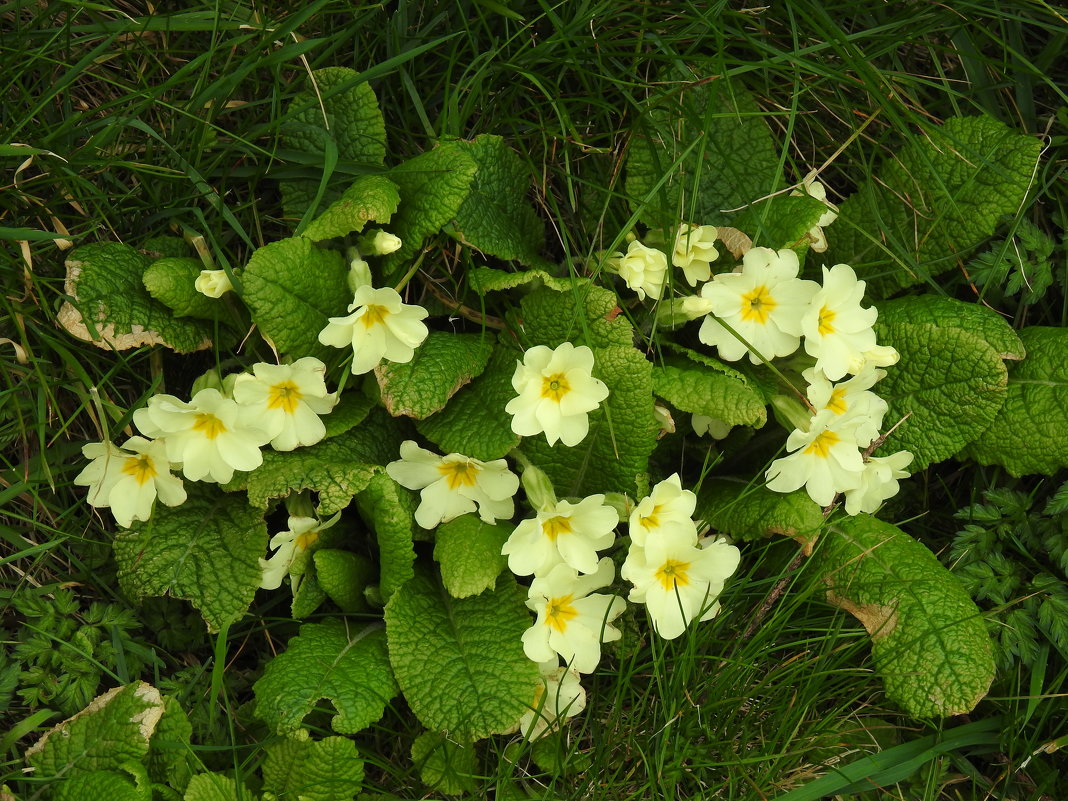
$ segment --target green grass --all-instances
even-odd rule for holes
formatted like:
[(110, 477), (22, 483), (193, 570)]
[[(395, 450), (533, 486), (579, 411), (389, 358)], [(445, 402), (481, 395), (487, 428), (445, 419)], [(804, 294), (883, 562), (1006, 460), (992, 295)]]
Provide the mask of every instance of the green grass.
[[(97, 599), (130, 608), (143, 624), (122, 647), (155, 648), (161, 661), (141, 677), (176, 693), (198, 728), (197, 758), (208, 767), (252, 776), (270, 737), (243, 706), (263, 660), (292, 633), (283, 604), (265, 604), (228, 634), (223, 686), (211, 687), (217, 649), (186, 605), (168, 600), (139, 608), (119, 593), (106, 530), (71, 482), (82, 466), (80, 445), (130, 426), (130, 411), (155, 391), (184, 391), (213, 357), (180, 358), (148, 350), (111, 353), (72, 339), (54, 323), (64, 297), (63, 241), (140, 243), (152, 235), (203, 236), (218, 263), (244, 266), (253, 249), (290, 233), (281, 213), (278, 180), (319, 173), (278, 150), (285, 109), (310, 69), (343, 65), (366, 73), (385, 113), (392, 159), (423, 152), (434, 138), (501, 133), (529, 166), (533, 199), (547, 223), (549, 257), (575, 263), (614, 243), (630, 221), (621, 176), (632, 125), (647, 100), (678, 90), (661, 77), (682, 63), (709, 80), (736, 79), (754, 94), (778, 144), (781, 164), (797, 179), (817, 167), (833, 201), (846, 196), (920, 124), (960, 114), (989, 114), (1047, 144), (1029, 202), (1017, 213), (1060, 241), (1068, 214), (1067, 10), (1044, 3), (822, 3), (810, 0), (744, 9), (740, 3), (474, 2), (364, 4), (318, 0), (304, 4), (188, 3), (180, 12), (133, 3), (15, 2), (0, 6), (0, 141), (1, 335), (18, 345), (0, 344), (0, 632), (6, 651), (17, 646), (22, 619), (14, 598), (46, 598), (66, 586), (86, 605)], [(676, 642), (643, 638), (635, 626), (588, 683), (590, 706), (561, 737), (533, 748), (495, 737), (484, 751), (482, 786), (504, 798), (517, 781), (538, 799), (772, 799), (857, 759), (961, 724), (911, 721), (885, 702), (863, 629), (822, 601), (822, 589), (803, 569), (789, 570), (797, 545), (784, 539), (745, 546), (742, 572), (727, 586), (723, 615)], [(1045, 745), (1064, 735), (1066, 654), (1048, 648), (1037, 668), (1006, 671), (970, 719), (1002, 719), (984, 744), (933, 755), (910, 777), (868, 792), (863, 798), (937, 801), (979, 798), (1052, 799), (1068, 797), (1068, 761)], [(1013, 481), (998, 471), (950, 462), (916, 478), (894, 510), (932, 550), (941, 551), (959, 525), (950, 515), (986, 489)], [(407, 754), (419, 727), (400, 705), (356, 740), (368, 760), (368, 789), (416, 798), (425, 792)], [(0, 778), (24, 799), (39, 790), (22, 772), (21, 753), (62, 716), (43, 712), (15, 696), (0, 711)], [(1055, 288), (1040, 305), (1002, 309), (1019, 324), (1065, 325), (1068, 297)], [(1068, 283), (1068, 257), (1060, 244), (1052, 262), (1061, 289)], [(964, 299), (976, 297), (962, 272), (943, 289)], [(101, 673), (98, 693), (127, 678), (110, 662)], [(13, 142), (38, 149), (31, 156), (5, 146)], [(465, 251), (461, 268), (485, 261)], [(457, 292), (460, 278), (438, 273)]]

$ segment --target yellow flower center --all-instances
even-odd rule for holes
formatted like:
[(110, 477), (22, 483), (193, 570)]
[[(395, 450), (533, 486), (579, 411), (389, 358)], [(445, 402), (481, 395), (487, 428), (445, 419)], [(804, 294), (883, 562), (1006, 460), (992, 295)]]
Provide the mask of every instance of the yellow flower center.
[(824, 305), (820, 310), (818, 317), (818, 333), (823, 336), (837, 332), (833, 325), (836, 316), (836, 312)]
[(578, 612), (571, 603), (574, 597), (570, 594), (565, 596), (550, 599), (546, 605), (546, 614), (545, 625), (550, 626), (560, 633), (564, 633), (570, 620), (578, 616)]
[(219, 418), (212, 414), (204, 412), (197, 414), (192, 429), (204, 434), (207, 439), (213, 440), (223, 433), (229, 431), (224, 424)]
[(364, 327), (368, 329), (376, 325), (383, 324), (386, 317), (389, 313), (388, 309), (384, 306), (373, 304), (368, 304), (364, 309), (364, 314), (359, 318)]
[(267, 405), (269, 409), (282, 409), (285, 413), (290, 415), (294, 414), (303, 395), (295, 383), (289, 380), (270, 386)]
[(543, 377), (543, 382), (541, 390), (541, 397), (550, 399), (558, 403), (560, 402), (563, 396), (570, 392), (570, 385), (564, 373), (557, 373), (547, 377)]
[(686, 587), (690, 582), (688, 571), (691, 563), (683, 562), (669, 558), (657, 569), (654, 575), (665, 591), (673, 591), (675, 587)]
[(822, 431), (805, 449), (803, 453), (810, 454), (814, 454), (823, 459), (828, 457), (830, 448), (842, 440), (839, 435), (833, 431), (829, 430)]
[(155, 477), (157, 473), (152, 460), (147, 454), (140, 454), (125, 459), (122, 472), (127, 475), (133, 476), (139, 486), (143, 486)]
[(648, 515), (639, 515), (639, 522), (642, 527), (647, 528), (654, 528), (659, 526), (659, 515), (663, 510), (663, 506), (660, 504), (656, 504)]
[(316, 529), (297, 535), (294, 541), (296, 550), (303, 551), (307, 549), (318, 541), (320, 534), (319, 530)]
[(765, 325), (770, 314), (778, 305), (765, 285), (760, 285), (742, 296), (741, 317), (745, 322), (755, 322), (761, 325)]
[(848, 405), (845, 400), (846, 392), (844, 388), (833, 388), (830, 398), (824, 408), (831, 410), (837, 415), (843, 414), (848, 410)]
[(480, 471), (480, 466), (465, 461), (444, 462), (437, 466), (437, 470), (445, 477), (450, 490), (456, 490), (462, 487), (474, 486)]
[(541, 523), (543, 532), (554, 543), (560, 534), (567, 534), (573, 531), (569, 518), (562, 516), (555, 516)]

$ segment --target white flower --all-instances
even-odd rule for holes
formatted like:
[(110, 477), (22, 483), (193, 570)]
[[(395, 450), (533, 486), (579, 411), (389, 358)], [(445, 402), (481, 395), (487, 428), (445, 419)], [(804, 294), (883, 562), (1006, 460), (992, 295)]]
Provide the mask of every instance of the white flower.
[(718, 237), (718, 229), (714, 226), (694, 226), (683, 222), (677, 233), (672, 254), (672, 265), (683, 269), (686, 282), (692, 287), (701, 282), (708, 281), (711, 275), (710, 263), (718, 258), (718, 252), (714, 244)]
[(651, 547), (655, 550), (665, 548), (674, 543), (690, 546), (696, 545), (698, 537), (696, 525), (692, 519), (696, 504), (696, 496), (692, 491), (682, 489), (680, 476), (676, 473), (654, 486), (650, 494), (635, 506), (629, 518), (629, 532), (633, 546), (640, 548)]
[(766, 473), (767, 487), (776, 492), (789, 493), (804, 486), (811, 499), (821, 506), (830, 506), (836, 493), (856, 489), (860, 486), (864, 463), (855, 434), (857, 427), (848, 425), (841, 429), (834, 427), (840, 422), (832, 410), (823, 410), (812, 418), (808, 431), (795, 430), (789, 436), (786, 446), (792, 452), (789, 456), (775, 460)]
[(202, 270), (194, 283), (195, 290), (209, 297), (217, 299), (234, 288), (225, 270)]
[(165, 438), (167, 457), (170, 462), (182, 464), (183, 475), (190, 480), (203, 480), (225, 483), (231, 479), (235, 470), (250, 471), (260, 466), (262, 459), (260, 448), (272, 438), (259, 426), (246, 420), (243, 410), (236, 401), (225, 397), (215, 388), (199, 390), (188, 404), (173, 396), (164, 394), (153, 396), (146, 407), (134, 411), (133, 420), (139, 430), (148, 437)]
[(596, 572), (598, 564), (597, 551), (610, 547), (615, 539), (614, 530), (619, 521), (618, 513), (611, 507), (604, 504), (605, 495), (599, 494), (585, 498), (576, 505), (562, 499), (549, 508), (539, 509), (535, 518), (523, 520), (515, 529), (502, 549), (502, 554), (508, 556), (509, 570), (518, 575), (543, 575), (562, 561), (582, 574)]
[[(799, 347), (801, 332), (801, 320), (819, 287), (813, 282), (797, 278), (799, 263), (796, 252), (786, 249), (776, 251), (758, 246), (745, 254), (740, 272), (720, 274), (702, 287), (700, 295), (711, 302), (713, 316), (705, 317), (698, 334), (701, 343), (717, 347), (720, 357), (734, 362), (747, 353), (752, 363), (761, 363), (761, 355), (766, 359), (790, 355)], [(738, 337), (724, 326), (730, 326)]]
[(321, 522), (315, 518), (299, 516), (290, 516), (288, 522), (289, 528), (273, 536), (268, 547), (276, 551), (267, 559), (260, 557), (259, 562), (262, 572), (260, 587), (266, 589), (277, 589), (284, 578), (309, 549), (318, 542), (320, 533), (334, 525), (342, 515), (339, 511), (327, 521)]
[(388, 255), (400, 249), (402, 245), (402, 240), (393, 234), (380, 229), (376, 231), (371, 239), (371, 249), (375, 255)]
[(325, 364), (313, 357), (302, 357), (290, 365), (254, 364), (252, 376), (246, 373), (238, 375), (233, 386), (233, 398), (245, 408), (249, 420), (253, 421), (271, 435), (270, 444), (278, 451), (290, 451), (299, 446), (310, 446), (320, 441), (325, 435), (325, 426), (319, 415), (330, 413), (338, 399), (336, 393), (328, 393), (325, 382)]
[(512, 379), (512, 386), (519, 395), (506, 404), (505, 410), (512, 415), (511, 428), (519, 436), (531, 436), (544, 432), (550, 446), (561, 440), (565, 446), (575, 446), (584, 439), (589, 429), (588, 412), (595, 410), (610, 392), (605, 384), (591, 375), (594, 362), (593, 352), (586, 346), (575, 346), (569, 342), (564, 342), (554, 350), (544, 346), (535, 346), (526, 351), (522, 362), (517, 362), (517, 367)]
[(622, 633), (611, 624), (625, 609), (626, 605), (621, 597), (593, 592), (611, 584), (614, 576), (614, 564), (608, 556), (600, 560), (596, 573), (580, 577), (574, 569), (564, 564), (558, 565), (545, 576), (535, 578), (529, 588), (527, 606), (537, 613), (537, 622), (522, 635), (525, 654), (533, 661), (545, 662), (559, 655), (569, 667), (581, 673), (589, 673), (595, 670), (600, 658), (600, 643), (618, 640)]
[(849, 373), (858, 374), (867, 366), (878, 367), (885, 367), (895, 365), (900, 359), (900, 355), (893, 347), (876, 345), (868, 350), (854, 356), (850, 364)]
[(368, 262), (359, 257), (355, 257), (350, 261), (349, 270), (347, 277), (347, 283), (350, 290), (355, 294), (361, 287), (368, 286), (372, 286), (373, 281)]
[(852, 268), (845, 264), (837, 264), (831, 268), (823, 267), (824, 284), (811, 300), (811, 306), (802, 319), (801, 329), (805, 337), (805, 351), (816, 358), (815, 368), (822, 370), (831, 381), (837, 381), (846, 374), (861, 369), (865, 361), (865, 355), (877, 347), (873, 327), (877, 318), (876, 308), (861, 309), (860, 304), (864, 294), (865, 282), (858, 280)]
[(667, 275), (667, 255), (661, 251), (644, 245), (635, 239), (629, 243), (627, 254), (615, 253), (607, 260), (608, 267), (617, 272), (624, 280), (629, 288), (637, 293), (640, 300), (645, 300), (646, 296), (656, 299), (660, 299)]
[(653, 410), (653, 414), (660, 430), (658, 434), (658, 439), (667, 434), (675, 433), (676, 427), (673, 417), (669, 409), (658, 402), (654, 402)]
[(554, 657), (539, 664), (540, 677), (530, 709), (521, 716), (517, 727), (527, 741), (537, 740), (549, 731), (555, 731), (561, 722), (576, 715), (586, 707), (586, 693), (580, 683), (580, 674), (576, 671), (560, 665), (558, 657)]
[(714, 439), (719, 440), (726, 438), (732, 429), (731, 425), (720, 419), (709, 416), (694, 413), (691, 418), (691, 424), (694, 431), (698, 436), (704, 436), (706, 433)]
[(347, 309), (352, 313), (346, 317), (330, 318), (327, 326), (318, 334), (320, 343), (338, 348), (353, 347), (354, 355), (351, 371), (355, 376), (371, 371), (383, 360), (401, 363), (410, 362), (414, 355), (414, 349), (422, 343), (429, 332), (423, 321), (429, 313), (420, 306), (404, 304), (396, 291), (390, 288), (375, 289), (368, 284), (356, 289), (354, 300)]
[(493, 524), (497, 519), (508, 519), (514, 515), (513, 496), (519, 488), (519, 478), (509, 470), (504, 458), (486, 463), (454, 452), (443, 457), (421, 448), (413, 440), (405, 440), (400, 447), (400, 460), (389, 463), (386, 467), (387, 474), (398, 483), (411, 490), (420, 490), (420, 504), (415, 514), (415, 520), (421, 527), (429, 529), (464, 514), (477, 511), (484, 522)]
[(807, 233), (811, 240), (811, 251), (822, 253), (827, 250), (828, 244), (823, 229), (835, 221), (838, 216), (838, 208), (826, 200), (826, 189), (820, 182), (815, 180), (817, 174), (816, 171), (810, 171), (803, 180), (801, 190), (793, 190), (790, 196), (798, 196), (806, 194), (824, 203), (828, 208), (821, 216), (814, 227), (810, 229)]
[(886, 372), (869, 365), (852, 378), (833, 385), (821, 371), (812, 367), (801, 374), (808, 383), (807, 398), (817, 412), (828, 410), (840, 419), (835, 425), (838, 430), (850, 425), (855, 426), (855, 437), (860, 448), (866, 447), (877, 438), (888, 406), (885, 400), (869, 390), (879, 380), (885, 376)]
[(171, 474), (165, 443), (134, 436), (127, 440), (120, 449), (110, 443), (90, 443), (82, 447), (83, 456), (92, 460), (74, 479), (74, 484), (89, 487), (87, 502), (96, 508), (110, 507), (117, 522), (124, 527), (130, 527), (134, 520), (149, 520), (156, 497), (164, 504), (173, 507), (183, 503), (187, 496), (182, 481)]
[(706, 538), (699, 544), (671, 543), (655, 556), (646, 549), (632, 546), (620, 575), (635, 586), (627, 598), (632, 602), (645, 604), (658, 634), (665, 639), (673, 639), (683, 633), (687, 625), (694, 619), (705, 621), (715, 616), (721, 607), (716, 599), (722, 590), (724, 582), (738, 567), (741, 555), (736, 547), (719, 538)]
[(913, 461), (913, 454), (907, 451), (900, 451), (885, 457), (869, 457), (860, 478), (860, 485), (855, 489), (845, 491), (845, 508), (847, 513), (851, 515), (862, 513), (874, 513), (884, 501), (897, 494), (899, 487), (898, 479), (907, 478), (910, 474), (904, 469)]

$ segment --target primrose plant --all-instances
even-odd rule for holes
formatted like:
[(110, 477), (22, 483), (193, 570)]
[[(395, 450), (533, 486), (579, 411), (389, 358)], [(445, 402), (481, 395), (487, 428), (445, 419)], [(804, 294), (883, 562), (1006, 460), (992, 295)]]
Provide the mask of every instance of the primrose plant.
[[(343, 160), (368, 169), (282, 185), (283, 206), (294, 235), (256, 248), (243, 266), (204, 264), (179, 240), (84, 245), (71, 255), (65, 327), (107, 349), (159, 344), (181, 353), (212, 347), (218, 364), (182, 395), (156, 394), (137, 410), (104, 409), (136, 435), (84, 445), (88, 464), (76, 478), (94, 507), (111, 509), (120, 586), (132, 598), (166, 594), (190, 600), (215, 632), (257, 611), (256, 594), (288, 593), (292, 618), (306, 621), (255, 682), (255, 714), (275, 732), (306, 743), (305, 719), (324, 697), (334, 704), (333, 730), (346, 737), (375, 724), (398, 694), (424, 728), (411, 753), (427, 783), (442, 788), (441, 760), (470, 760), (474, 742), (502, 734), (523, 742), (569, 735), (564, 723), (587, 707), (591, 675), (653, 635), (672, 641), (730, 608), (747, 541), (786, 532), (800, 542), (828, 599), (865, 622), (889, 698), (917, 717), (956, 714), (974, 707), (993, 677), (988, 638), (975, 606), (924, 546), (873, 515), (894, 499), (909, 471), (956, 454), (972, 440), (929, 415), (931, 357), (918, 343), (956, 342), (952, 387), (989, 399), (990, 378), (975, 366), (975, 353), (1014, 353), (1014, 335), (997, 315), (947, 299), (864, 300), (874, 283), (859, 276), (865, 250), (846, 234), (837, 245), (836, 209), (813, 174), (767, 197), (740, 173), (746, 210), (732, 217), (719, 183), (702, 184), (703, 200), (684, 216), (675, 201), (689, 184), (661, 171), (656, 151), (637, 137), (627, 161), (631, 222), (612, 247), (575, 264), (546, 261), (541, 221), (525, 198), (530, 181), (523, 163), (498, 136), (446, 140), (404, 162), (388, 164), (384, 123), (372, 90), (350, 69), (325, 69), (289, 109), (282, 144), (314, 161), (329, 143)], [(747, 160), (780, 168), (762, 115), (740, 112), (741, 87), (724, 94), (717, 84), (686, 94), (747, 128)], [(904, 591), (892, 572), (902, 567), (937, 590), (937, 605)], [(648, 108), (647, 130), (707, 115), (675, 112), (668, 101)], [(699, 149), (680, 141), (672, 164), (700, 172)], [(446, 242), (469, 258), (462, 276), (443, 268)], [(931, 318), (962, 321), (951, 333), (923, 328)], [(706, 624), (711, 640), (731, 630), (727, 619)], [(1005, 370), (1002, 356), (990, 356), (985, 371)], [(949, 630), (961, 648), (943, 649)]]

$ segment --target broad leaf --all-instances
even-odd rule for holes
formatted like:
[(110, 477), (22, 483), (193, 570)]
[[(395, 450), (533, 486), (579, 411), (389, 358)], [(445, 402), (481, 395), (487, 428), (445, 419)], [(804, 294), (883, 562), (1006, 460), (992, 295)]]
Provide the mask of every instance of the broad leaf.
[(477, 515), (467, 514), (439, 526), (435, 532), (434, 558), (439, 562), (443, 585), (454, 598), (463, 598), (479, 594), (495, 586), (497, 577), (507, 565), (507, 559), (500, 553), (512, 530), (511, 526), (486, 524)]
[(393, 416), (408, 416), (420, 420), (440, 410), (456, 392), (484, 370), (493, 347), (492, 337), (475, 334), (460, 334), (432, 331), (415, 352), (413, 359), (406, 363), (384, 363), (375, 369), (383, 404)]
[(478, 788), (478, 773), (477, 756), (473, 745), (469, 743), (460, 743), (443, 734), (436, 732), (428, 731), (423, 733), (413, 742), (411, 756), (423, 782), (432, 790), (449, 795), (456, 795), (475, 792)]
[[(1001, 359), (1018, 360), (1025, 358), (1026, 351), (1020, 336), (1001, 315), (992, 309), (979, 303), (970, 303), (932, 294), (906, 296), (878, 304), (878, 322), (884, 326), (901, 323), (923, 324), (928, 323), (944, 328), (960, 328), (980, 337), (990, 345)], [(886, 369), (889, 373), (899, 368), (893, 366)]]
[(597, 286), (576, 280), (572, 286), (559, 292), (544, 287), (524, 296), (520, 305), (521, 325), (516, 326), (526, 345), (544, 345), (554, 348), (566, 341), (593, 347), (603, 347), (613, 345), (632, 345), (634, 334), (632, 326), (621, 313), (614, 293)]
[(749, 234), (753, 245), (776, 249), (791, 248), (806, 249), (810, 240), (807, 236), (808, 232), (828, 210), (828, 206), (819, 200), (806, 194), (798, 195), (776, 195), (750, 206), (733, 221), (732, 226)]
[(986, 693), (994, 676), (993, 648), (980, 611), (957, 580), (927, 548), (894, 526), (864, 514), (831, 523), (815, 553), (813, 566), (827, 587), (827, 599), (857, 618), (871, 635), (874, 662), (885, 683), (887, 697), (918, 719), (969, 713)]
[(148, 758), (148, 773), (152, 780), (158, 783), (162, 783), (179, 791), (184, 790), (194, 772), (197, 761), (190, 746), (193, 729), (188, 717), (180, 704), (175, 698), (168, 696), (164, 698), (165, 712), (151, 740)]
[(148, 266), (142, 276), (143, 285), (152, 297), (169, 308), (176, 317), (191, 317), (208, 320), (214, 320), (221, 317), (219, 313), (226, 306), (218, 299), (211, 298), (197, 291), (194, 284), (203, 269), (203, 264), (199, 259), (186, 257), (157, 259)]
[(776, 534), (790, 537), (807, 546), (814, 542), (824, 522), (822, 510), (803, 490), (787, 494), (774, 492), (761, 485), (748, 486), (740, 480), (718, 479), (706, 479), (700, 487), (695, 517), (705, 521), (715, 530), (738, 540), (754, 540)]
[(333, 736), (316, 741), (306, 739), (286, 738), (267, 746), (263, 769), (263, 789), (281, 798), (298, 798), (304, 801), (350, 801), (362, 787), (364, 772), (364, 762), (358, 755), (355, 743), (349, 738)]
[(218, 773), (201, 773), (191, 778), (182, 801), (244, 801), (251, 796), (246, 787), (238, 785), (236, 780), (228, 776)]
[(554, 290), (562, 292), (570, 291), (574, 285), (586, 286), (590, 283), (587, 278), (571, 277), (556, 277), (541, 269), (528, 269), (512, 272), (483, 267), (475, 267), (467, 272), (468, 284), (472, 290), (483, 295), (491, 291), (501, 291), (533, 283), (536, 288), (542, 285)]
[(359, 509), (367, 525), (374, 529), (379, 548), (380, 578), (380, 591), (383, 599), (388, 600), (398, 588), (412, 577), (415, 558), (413, 535), (415, 502), (411, 493), (397, 484), (384, 473), (377, 473), (357, 499)]
[(419, 572), (390, 599), (385, 611), (391, 664), (411, 709), (422, 724), (433, 731), (448, 732), (451, 738), (470, 742), (511, 728), (526, 709), (538, 680), (537, 665), (525, 657), (520, 637), (532, 621), (513, 579), (504, 576), (495, 589), (470, 598), (453, 599), (433, 576)]
[(340, 734), (355, 734), (380, 719), (388, 703), (398, 692), (387, 654), (385, 634), (381, 628), (357, 625), (343, 620), (328, 620), (321, 623), (309, 623), (301, 626), (299, 635), (290, 640), (285, 651), (269, 662), (262, 676), (254, 685), (257, 716), (278, 733), (292, 732), (301, 727), (303, 720), (323, 697), (331, 701), (337, 713), (332, 720), (332, 728)]
[[(124, 773), (109, 771), (95, 771), (59, 780), (51, 785), (51, 801), (85, 801), (85, 799), (107, 799), (107, 801), (152, 801), (152, 787), (143, 766), (138, 763), (126, 763), (123, 767)], [(0, 794), (1, 801), (8, 801), (14, 797)]]
[(261, 511), (249, 507), (240, 496), (224, 493), (214, 486), (192, 484), (188, 488), (189, 498), (180, 506), (171, 508), (157, 504), (151, 518), (117, 534), (113, 544), (120, 584), (125, 592), (135, 598), (166, 595), (190, 601), (203, 616), (210, 632), (216, 632), (239, 619), (249, 607), (262, 576), (258, 560), (267, 551), (267, 534)]
[(365, 611), (368, 607), (364, 592), (369, 585), (377, 580), (378, 570), (375, 564), (368, 558), (360, 554), (336, 549), (324, 548), (314, 552), (313, 557), (318, 582), (324, 592), (343, 612), (350, 613)]
[(366, 175), (360, 177), (335, 201), (302, 231), (302, 236), (317, 242), (322, 240), (360, 232), (369, 221), (386, 224), (397, 209), (400, 199), (396, 185), (383, 176), (375, 175)]
[(767, 413), (763, 398), (744, 381), (725, 374), (701, 369), (685, 369), (669, 365), (652, 369), (654, 393), (682, 411), (710, 416), (722, 420), (731, 425), (742, 425), (760, 428), (766, 423)]

